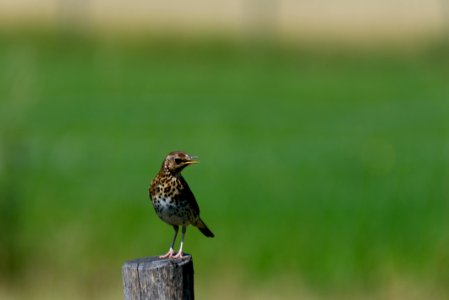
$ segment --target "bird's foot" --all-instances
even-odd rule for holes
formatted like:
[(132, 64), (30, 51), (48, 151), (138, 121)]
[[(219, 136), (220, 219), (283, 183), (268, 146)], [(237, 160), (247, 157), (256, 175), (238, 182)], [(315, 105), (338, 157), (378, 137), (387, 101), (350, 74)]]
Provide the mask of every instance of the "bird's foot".
[(185, 257), (183, 252), (181, 251), (179, 251), (176, 255), (172, 255), (171, 258), (176, 259), (181, 259)]
[(164, 255), (159, 256), (160, 259), (171, 258), (173, 257), (174, 251), (171, 247), (168, 252)]

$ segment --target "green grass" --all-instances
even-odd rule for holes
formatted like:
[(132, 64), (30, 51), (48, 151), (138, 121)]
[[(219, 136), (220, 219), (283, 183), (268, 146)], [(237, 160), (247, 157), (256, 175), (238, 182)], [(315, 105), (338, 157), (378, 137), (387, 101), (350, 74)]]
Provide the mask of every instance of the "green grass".
[(449, 56), (434, 51), (404, 55), (397, 53), (360, 53), (307, 50), (298, 46), (266, 47), (215, 40), (174, 42), (169, 39), (115, 40), (2, 33), (0, 40), (0, 229), (0, 278), (19, 284), (37, 275), (82, 286), (84, 297), (95, 298), (95, 285), (100, 284), (121, 293), (119, 270), (123, 260), (162, 253), (168, 249), (173, 230), (156, 218), (147, 196), (147, 187), (168, 151), (181, 149), (200, 156), (201, 164), (187, 169), (184, 174), (198, 199), (204, 220), (217, 236), (207, 240), (196, 230), (189, 228), (184, 249), (194, 255), (199, 284), (229, 268), (249, 275), (255, 284), (287, 274), (300, 278), (314, 290), (372, 288), (383, 283), (390, 274), (432, 281), (444, 290), (449, 281), (449, 215)]

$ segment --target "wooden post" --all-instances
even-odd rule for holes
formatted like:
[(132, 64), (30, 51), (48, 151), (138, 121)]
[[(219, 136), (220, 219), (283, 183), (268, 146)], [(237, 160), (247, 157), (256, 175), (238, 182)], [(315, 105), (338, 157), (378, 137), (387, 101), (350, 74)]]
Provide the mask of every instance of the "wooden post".
[(153, 299), (176, 300), (194, 300), (194, 287), (193, 264), (191, 254), (182, 259), (161, 259), (157, 257), (151, 257), (141, 258), (126, 262), (122, 267), (122, 276), (124, 288), (124, 292), (125, 300), (145, 300)]

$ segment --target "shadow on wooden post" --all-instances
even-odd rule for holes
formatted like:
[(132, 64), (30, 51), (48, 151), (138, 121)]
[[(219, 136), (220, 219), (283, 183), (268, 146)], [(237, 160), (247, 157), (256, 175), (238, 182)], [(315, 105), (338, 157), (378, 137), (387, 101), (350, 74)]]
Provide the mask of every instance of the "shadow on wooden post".
[(122, 267), (122, 276), (124, 288), (124, 292), (125, 300), (161, 299), (172, 300), (177, 300), (186, 299), (190, 300), (194, 299), (194, 288), (193, 263), (191, 255), (187, 255), (182, 259), (161, 259), (157, 257), (149, 257), (132, 260), (124, 263)]

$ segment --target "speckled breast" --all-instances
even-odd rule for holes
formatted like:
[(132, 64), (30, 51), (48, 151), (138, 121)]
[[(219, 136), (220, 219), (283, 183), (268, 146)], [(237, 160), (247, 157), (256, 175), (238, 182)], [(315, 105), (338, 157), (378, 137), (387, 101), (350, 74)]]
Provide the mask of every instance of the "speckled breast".
[(169, 224), (174, 225), (186, 225), (190, 224), (190, 221), (188, 209), (185, 205), (181, 205), (179, 199), (174, 199), (170, 197), (157, 196), (153, 198), (153, 206), (158, 216), (164, 221)]
[(152, 203), (157, 215), (165, 222), (172, 225), (187, 225), (193, 222), (194, 217), (189, 205), (188, 199), (183, 199), (182, 191), (184, 189), (181, 183), (180, 183), (175, 176), (169, 179), (161, 182), (155, 182), (152, 187), (151, 195)]

